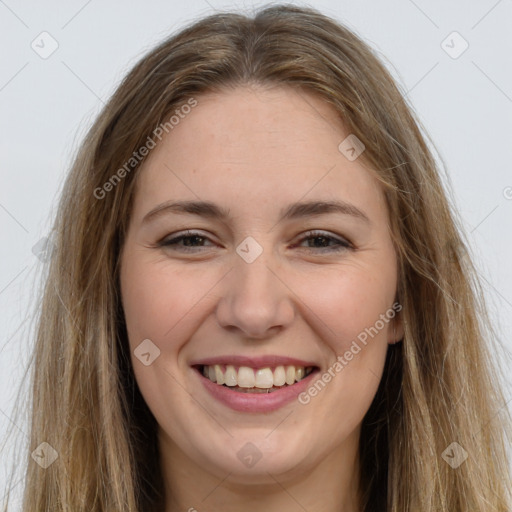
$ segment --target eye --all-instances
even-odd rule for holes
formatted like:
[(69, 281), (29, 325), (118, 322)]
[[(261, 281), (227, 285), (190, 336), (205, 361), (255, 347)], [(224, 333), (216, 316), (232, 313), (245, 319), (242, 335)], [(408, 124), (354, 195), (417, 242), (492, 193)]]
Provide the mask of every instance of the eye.
[[(333, 252), (354, 249), (354, 247), (350, 242), (343, 238), (339, 238), (322, 231), (310, 231), (298, 241), (302, 243), (312, 241), (313, 243), (304, 248), (310, 251), (315, 250), (322, 252)], [(157, 244), (161, 247), (168, 247), (174, 250), (178, 250), (184, 252), (198, 252), (194, 250), (203, 247), (209, 247), (204, 242), (212, 242), (209, 238), (201, 233), (187, 230), (187, 231), (171, 238), (164, 239)], [(300, 247), (300, 244), (297, 244), (293, 247)]]
[[(343, 238), (339, 238), (322, 231), (311, 231), (305, 234), (308, 236), (304, 236), (298, 241), (303, 242), (313, 241), (313, 245), (309, 245), (306, 249), (311, 250), (318, 250), (321, 252), (333, 252), (354, 249), (354, 246), (350, 242)], [(328, 244), (333, 243), (333, 246)]]
[[(205, 241), (209, 241), (209, 238), (208, 238), (199, 232), (187, 231), (185, 233), (175, 237), (162, 240), (157, 244), (161, 247), (169, 247), (175, 250), (180, 250), (184, 252), (195, 252), (193, 248), (203, 247), (202, 243)], [(180, 243), (183, 242), (183, 245)]]

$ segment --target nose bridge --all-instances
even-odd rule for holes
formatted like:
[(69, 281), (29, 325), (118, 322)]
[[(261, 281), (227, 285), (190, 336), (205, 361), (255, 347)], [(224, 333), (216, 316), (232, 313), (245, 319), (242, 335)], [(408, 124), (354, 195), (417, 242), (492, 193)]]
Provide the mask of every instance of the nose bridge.
[[(240, 244), (234, 257), (234, 267), (225, 280), (222, 298), (217, 308), (217, 317), (221, 326), (240, 329), (247, 336), (258, 338), (265, 337), (270, 329), (278, 327), (284, 327), (292, 321), (294, 313), (292, 304), (287, 289), (276, 275), (273, 253), (270, 249), (262, 251), (254, 258), (256, 248), (253, 241), (249, 240), (246, 246), (244, 242)], [(251, 257), (245, 257), (252, 253)]]

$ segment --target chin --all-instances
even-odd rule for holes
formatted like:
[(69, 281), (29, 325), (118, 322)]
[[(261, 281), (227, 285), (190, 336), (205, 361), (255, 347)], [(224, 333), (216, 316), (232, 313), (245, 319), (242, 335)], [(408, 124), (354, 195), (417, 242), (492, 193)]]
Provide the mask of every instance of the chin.
[(305, 458), (306, 451), (302, 443), (302, 449), (298, 449), (294, 443), (286, 447), (284, 439), (276, 438), (272, 444), (264, 439), (258, 440), (255, 435), (250, 442), (250, 436), (244, 436), (244, 440), (230, 443), (229, 447), (225, 446), (218, 452), (214, 453), (210, 452), (207, 457), (212, 472), (223, 477), (228, 473), (230, 482), (253, 484), (261, 484), (276, 483), (272, 476), (286, 475), (290, 477), (296, 474), (307, 471), (312, 462)]

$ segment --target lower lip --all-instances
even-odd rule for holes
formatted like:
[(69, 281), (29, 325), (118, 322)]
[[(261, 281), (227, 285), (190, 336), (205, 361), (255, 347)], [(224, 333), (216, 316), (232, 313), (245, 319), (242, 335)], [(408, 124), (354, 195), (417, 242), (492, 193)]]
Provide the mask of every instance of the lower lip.
[(225, 405), (236, 411), (257, 413), (274, 411), (293, 401), (298, 399), (298, 395), (306, 390), (312, 380), (319, 371), (317, 368), (306, 377), (300, 381), (292, 385), (270, 393), (248, 393), (233, 391), (228, 387), (214, 383), (209, 379), (205, 377), (196, 369), (193, 370), (199, 377), (204, 387), (212, 396)]

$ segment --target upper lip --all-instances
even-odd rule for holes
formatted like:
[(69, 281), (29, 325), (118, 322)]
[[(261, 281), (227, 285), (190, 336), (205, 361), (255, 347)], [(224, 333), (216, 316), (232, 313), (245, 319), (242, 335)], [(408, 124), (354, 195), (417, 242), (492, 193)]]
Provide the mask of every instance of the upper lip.
[(239, 367), (242, 366), (256, 368), (284, 366), (311, 367), (316, 367), (317, 365), (313, 362), (286, 356), (273, 355), (257, 356), (252, 357), (236, 355), (225, 355), (197, 360), (192, 362), (190, 366), (197, 366), (201, 365), (205, 366), (220, 365), (231, 365)]

